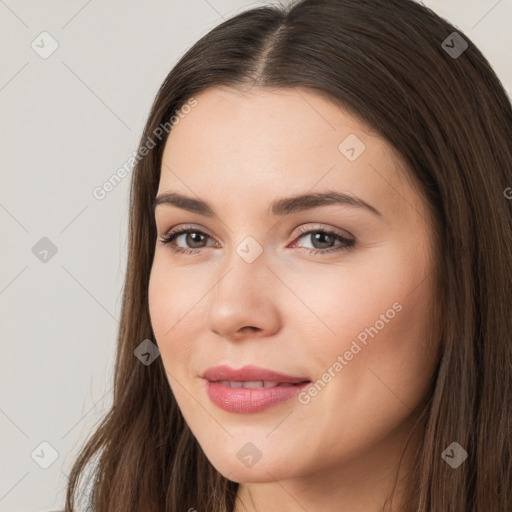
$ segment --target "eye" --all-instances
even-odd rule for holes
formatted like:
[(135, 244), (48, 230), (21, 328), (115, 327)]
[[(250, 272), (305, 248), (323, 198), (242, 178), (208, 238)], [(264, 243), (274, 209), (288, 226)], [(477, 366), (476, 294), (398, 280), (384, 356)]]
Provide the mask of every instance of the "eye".
[[(309, 237), (313, 245), (312, 249), (304, 249), (310, 254), (322, 254), (341, 251), (347, 251), (355, 245), (355, 240), (344, 236), (339, 233), (321, 228), (308, 229), (306, 226), (299, 229), (300, 236), (296, 240), (303, 238)], [(169, 245), (174, 252), (184, 254), (197, 254), (202, 249), (207, 247), (204, 243), (208, 238), (213, 239), (205, 232), (190, 226), (185, 226), (178, 230), (172, 230), (165, 235), (159, 240), (162, 245)], [(183, 242), (190, 247), (188, 248), (181, 247), (173, 243), (183, 236)], [(338, 247), (332, 247), (331, 243), (339, 241)]]
[[(177, 253), (190, 254), (196, 254), (201, 249), (206, 246), (200, 244), (207, 238), (211, 238), (209, 235), (202, 231), (191, 227), (186, 226), (179, 230), (172, 230), (161, 238), (160, 241), (163, 245), (169, 245), (172, 250)], [(178, 246), (172, 242), (183, 236), (186, 244), (190, 244), (193, 249), (189, 249)]]
[[(321, 228), (308, 229), (307, 227), (301, 227), (298, 232), (303, 233), (297, 238), (300, 239), (309, 237), (314, 249), (306, 249), (309, 254), (323, 254), (341, 251), (349, 251), (355, 244), (355, 240), (344, 236), (339, 233)], [(332, 243), (337, 240), (342, 244), (337, 247), (332, 247)]]

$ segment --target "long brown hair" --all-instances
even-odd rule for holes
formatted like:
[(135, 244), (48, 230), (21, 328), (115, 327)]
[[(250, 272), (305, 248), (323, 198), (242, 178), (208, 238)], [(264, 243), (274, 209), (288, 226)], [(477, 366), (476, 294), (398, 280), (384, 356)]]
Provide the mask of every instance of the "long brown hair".
[[(401, 154), (413, 179), (419, 184), (434, 217), (439, 241), (437, 268), (439, 273), (438, 330), (443, 344), (425, 415), (425, 429), (416, 459), (404, 512), (492, 512), (512, 510), (512, 473), (511, 442), (512, 412), (512, 195), (504, 192), (512, 186), (512, 108), (508, 96), (488, 61), (465, 34), (424, 6), (409, 0), (302, 0), (289, 5), (261, 7), (245, 11), (221, 23), (190, 48), (169, 73), (158, 91), (140, 142), (141, 149), (150, 137), (157, 145), (134, 166), (131, 185), (128, 256), (115, 368), (113, 406), (82, 448), (70, 474), (66, 498), (66, 512), (72, 512), (77, 497), (95, 512), (182, 512), (193, 508), (199, 512), (233, 512), (238, 484), (222, 476), (207, 459), (184, 420), (169, 385), (161, 359), (144, 366), (133, 353), (144, 339), (154, 340), (148, 310), (148, 284), (157, 234), (152, 208), (160, 177), (161, 158), (166, 138), (154, 136), (189, 99), (211, 86), (307, 88), (332, 100), (373, 127)], [(455, 470), (443, 460), (443, 451), (455, 441), (468, 452), (468, 459)], [(94, 463), (89, 493), (80, 487), (85, 471)]]

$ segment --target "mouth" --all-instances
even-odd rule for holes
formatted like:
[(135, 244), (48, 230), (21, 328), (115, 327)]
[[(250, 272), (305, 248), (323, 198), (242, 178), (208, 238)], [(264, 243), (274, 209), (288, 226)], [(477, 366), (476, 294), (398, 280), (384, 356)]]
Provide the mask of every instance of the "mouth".
[(207, 394), (212, 403), (225, 411), (233, 413), (252, 413), (261, 412), (271, 407), (291, 399), (300, 393), (313, 381), (306, 377), (298, 377), (287, 375), (270, 370), (251, 366), (246, 366), (240, 369), (236, 370), (226, 366), (218, 366), (209, 369), (202, 376)]

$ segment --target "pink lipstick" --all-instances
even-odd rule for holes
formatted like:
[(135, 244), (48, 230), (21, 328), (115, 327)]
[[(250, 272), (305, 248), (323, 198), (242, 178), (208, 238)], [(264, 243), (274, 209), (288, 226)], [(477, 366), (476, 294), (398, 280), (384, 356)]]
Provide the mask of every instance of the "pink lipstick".
[(206, 382), (207, 392), (212, 402), (219, 407), (229, 412), (244, 413), (260, 412), (274, 405), (290, 399), (300, 393), (311, 381), (308, 377), (292, 376), (253, 366), (246, 366), (240, 369), (234, 369), (227, 366), (218, 366), (208, 369), (202, 376)]

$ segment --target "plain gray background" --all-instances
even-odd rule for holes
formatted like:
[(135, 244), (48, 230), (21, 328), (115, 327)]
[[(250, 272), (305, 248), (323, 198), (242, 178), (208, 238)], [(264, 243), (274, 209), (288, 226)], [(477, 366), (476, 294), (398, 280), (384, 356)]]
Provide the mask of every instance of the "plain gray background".
[[(224, 19), (249, 8), (276, 2), (221, 0), (100, 0), (42, 1), (0, 0), (0, 47), (3, 53), (0, 74), (0, 136), (1, 144), (0, 233), (2, 244), (0, 271), (1, 342), (0, 393), (0, 512), (39, 512), (63, 508), (66, 478), (78, 449), (110, 406), (115, 346), (126, 257), (128, 192), (131, 174), (102, 200), (95, 199), (91, 191), (102, 184), (133, 155), (156, 90), (179, 57), (196, 41)], [(423, 2), (466, 34), (487, 57), (511, 95), (512, 91), (512, 0), (433, 0)], [(59, 46), (49, 57), (52, 44)]]

